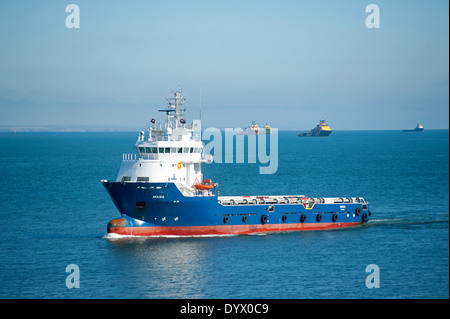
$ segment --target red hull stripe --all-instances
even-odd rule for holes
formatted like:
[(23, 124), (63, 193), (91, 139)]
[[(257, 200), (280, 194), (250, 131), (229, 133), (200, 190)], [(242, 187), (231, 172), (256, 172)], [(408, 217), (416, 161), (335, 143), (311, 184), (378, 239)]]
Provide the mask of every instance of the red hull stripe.
[(361, 224), (361, 222), (351, 222), (347, 223), (322, 223), (276, 224), (254, 225), (231, 225), (209, 226), (194, 226), (172, 227), (159, 227), (155, 226), (149, 227), (109, 227), (107, 232), (123, 235), (148, 236), (167, 236), (174, 235), (185, 236), (208, 235), (223, 235), (246, 234), (270, 232), (293, 231), (322, 230), (339, 228), (355, 226)]

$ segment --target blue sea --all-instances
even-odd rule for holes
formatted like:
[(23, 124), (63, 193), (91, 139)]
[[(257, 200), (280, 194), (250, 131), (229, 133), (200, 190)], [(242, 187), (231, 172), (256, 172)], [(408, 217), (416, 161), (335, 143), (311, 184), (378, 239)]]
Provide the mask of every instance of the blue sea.
[[(275, 174), (259, 175), (260, 164), (216, 163), (203, 165), (204, 176), (218, 182), (220, 195), (248, 195), (301, 194), (312, 197), (363, 197), (370, 202), (372, 217), (368, 223), (357, 227), (336, 230), (213, 237), (131, 238), (107, 238), (106, 227), (108, 221), (120, 215), (101, 184), (100, 179), (115, 180), (124, 153), (130, 152), (138, 136), (138, 132), (32, 132), (0, 133), (0, 298), (153, 298), (200, 298), (343, 299), (366, 298), (449, 298), (449, 130), (427, 130), (422, 133), (406, 133), (399, 131), (334, 131), (329, 138), (298, 138), (295, 132), (278, 132), (278, 169)], [(79, 288), (68, 289), (66, 266), (76, 264), (79, 270)], [(368, 288), (366, 281), (373, 273), (365, 269), (370, 265), (377, 265), (379, 288)]]

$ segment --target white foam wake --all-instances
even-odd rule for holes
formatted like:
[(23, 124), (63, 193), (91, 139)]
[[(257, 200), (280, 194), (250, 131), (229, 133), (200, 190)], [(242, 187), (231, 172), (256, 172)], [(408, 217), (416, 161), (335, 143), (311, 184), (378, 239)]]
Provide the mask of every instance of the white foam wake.
[(109, 233), (102, 237), (102, 238), (110, 240), (126, 239), (141, 238), (199, 238), (220, 237), (229, 237), (238, 236), (238, 234), (216, 234), (194, 235), (158, 235), (150, 236), (128, 235), (124, 235), (113, 233)]

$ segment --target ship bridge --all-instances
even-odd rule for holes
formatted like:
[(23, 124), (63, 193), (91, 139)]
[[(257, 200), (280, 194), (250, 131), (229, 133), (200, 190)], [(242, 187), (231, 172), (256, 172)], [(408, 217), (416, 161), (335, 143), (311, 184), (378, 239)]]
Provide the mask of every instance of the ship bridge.
[(138, 139), (135, 145), (135, 153), (127, 153), (123, 154), (123, 161), (117, 177), (117, 182), (173, 182), (179, 184), (183, 189), (191, 188), (194, 183), (198, 183), (202, 181), (201, 163), (208, 162), (212, 162), (212, 155), (203, 155), (204, 144), (201, 140), (199, 132), (196, 135), (195, 124), (186, 124), (181, 107), (185, 99), (181, 95), (181, 90), (177, 91), (172, 91), (174, 98), (168, 99), (168, 108), (160, 111), (166, 112), (167, 117), (165, 123), (159, 123), (154, 119), (151, 120), (146, 133), (144, 131), (140, 132)]

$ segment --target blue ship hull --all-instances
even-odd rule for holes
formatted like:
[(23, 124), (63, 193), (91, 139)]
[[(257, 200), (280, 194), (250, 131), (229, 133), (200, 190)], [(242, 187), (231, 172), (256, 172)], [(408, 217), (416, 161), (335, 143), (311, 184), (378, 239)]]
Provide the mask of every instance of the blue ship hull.
[(126, 183), (103, 181), (102, 182), (122, 216), (109, 222), (107, 229), (109, 233), (125, 235), (155, 236), (174, 235), (207, 235), (244, 234), (264, 232), (328, 229), (354, 226), (368, 221), (370, 213), (367, 203), (345, 202), (345, 198), (340, 203), (314, 203), (313, 207), (308, 207), (303, 204), (268, 204), (254, 203), (227, 205), (220, 203), (217, 196), (184, 196), (179, 190), (174, 183), (156, 183), (140, 182)]
[(329, 136), (332, 132), (333, 131), (317, 130), (312, 130), (312, 131), (301, 133), (297, 133), (297, 136), (302, 137), (325, 137)]

